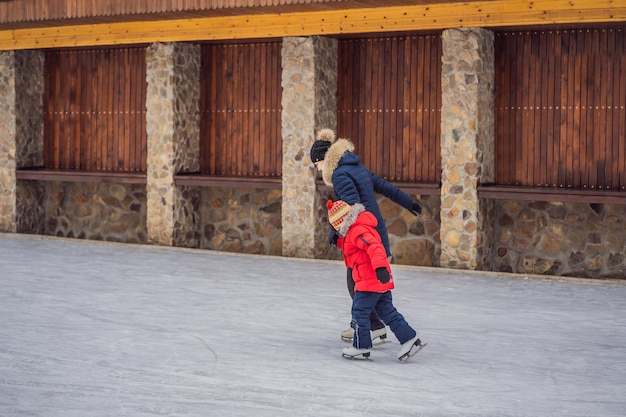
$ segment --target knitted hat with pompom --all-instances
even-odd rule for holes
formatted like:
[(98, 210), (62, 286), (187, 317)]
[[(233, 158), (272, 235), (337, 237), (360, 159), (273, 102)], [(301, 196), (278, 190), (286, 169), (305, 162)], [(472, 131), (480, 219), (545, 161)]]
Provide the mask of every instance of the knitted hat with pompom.
[(333, 203), (332, 200), (328, 200), (326, 206), (328, 210), (328, 217), (329, 221), (335, 230), (339, 231), (346, 217), (351, 210), (351, 206), (345, 202), (341, 200), (339, 200)]
[(310, 157), (313, 163), (315, 163), (324, 160), (327, 152), (330, 147), (335, 141), (336, 137), (334, 131), (328, 128), (323, 128), (318, 134), (317, 140), (313, 144), (310, 150)]

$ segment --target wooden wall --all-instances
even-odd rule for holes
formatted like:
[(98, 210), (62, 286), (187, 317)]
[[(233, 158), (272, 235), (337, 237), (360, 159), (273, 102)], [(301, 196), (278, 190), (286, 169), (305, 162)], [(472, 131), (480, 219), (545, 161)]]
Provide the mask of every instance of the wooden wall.
[(201, 85), (200, 168), (202, 174), (222, 176), (251, 177), (282, 177), (281, 86), (281, 41), (267, 42), (208, 44), (202, 46), (202, 66)]
[(50, 51), (45, 51), (44, 124), (44, 168), (84, 171), (128, 172), (146, 172), (147, 137), (146, 130), (146, 95), (145, 46), (132, 48)]
[[(45, 57), (44, 133), (44, 167), (50, 169), (114, 172), (146, 172), (147, 139), (145, 125), (146, 94), (145, 47), (131, 48), (47, 51)], [(257, 42), (240, 44), (202, 45), (201, 105), (201, 173), (218, 176), (255, 177), (282, 177), (281, 98), (281, 42)]]
[[(539, 30), (496, 32), (495, 131), (496, 185), (626, 191), (626, 28)], [(352, 140), (365, 165), (390, 181), (402, 183), (440, 183), (441, 40), (438, 34), (384, 36), (339, 40), (338, 115), (338, 135)], [(85, 171), (122, 172), (146, 172), (145, 98), (146, 94), (145, 51), (143, 47), (78, 50), (50, 50), (45, 52), (44, 139), (44, 163), (46, 168)], [(201, 172), (207, 175), (244, 177), (281, 178), (282, 172), (281, 103), (281, 41), (211, 44), (202, 45), (201, 105)]]
[(344, 39), (339, 41), (338, 105), (338, 136), (351, 139), (364, 164), (374, 172), (390, 181), (416, 183), (439, 183), (441, 175), (440, 138), (441, 80), (441, 44), (440, 33), (426, 35), (412, 35), (373, 37), (358, 39)]
[(605, 190), (626, 190), (626, 28), (512, 31), (496, 33), (496, 81), (495, 90), (496, 140), (495, 145), (496, 183), (500, 185), (512, 185)]

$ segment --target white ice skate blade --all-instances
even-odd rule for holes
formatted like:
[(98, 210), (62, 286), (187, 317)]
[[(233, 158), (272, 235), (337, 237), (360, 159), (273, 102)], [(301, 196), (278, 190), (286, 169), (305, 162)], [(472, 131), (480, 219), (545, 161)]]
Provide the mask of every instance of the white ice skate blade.
[(344, 353), (342, 353), (342, 357), (353, 360), (371, 360), (370, 357), (370, 352), (366, 352), (368, 353), (363, 353), (355, 355), (348, 355)]
[[(388, 341), (386, 335), (383, 337), (379, 337), (372, 339), (372, 344), (375, 346), (381, 345), (387, 343)], [(353, 338), (348, 338), (342, 337), (341, 340), (347, 343), (353, 344)]]
[(406, 362), (408, 359), (416, 354), (428, 344), (426, 343), (422, 343), (418, 345), (413, 345), (409, 351), (398, 358), (400, 362)]

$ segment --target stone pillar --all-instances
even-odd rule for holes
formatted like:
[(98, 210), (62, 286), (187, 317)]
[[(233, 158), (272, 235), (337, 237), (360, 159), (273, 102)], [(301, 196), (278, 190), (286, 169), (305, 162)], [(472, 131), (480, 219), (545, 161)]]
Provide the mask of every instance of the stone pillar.
[(194, 172), (199, 170), (199, 110), (200, 46), (180, 43), (156, 43), (148, 46), (146, 58), (147, 80), (148, 85), (146, 106), (147, 110), (146, 122), (148, 139), (147, 172), (147, 224), (148, 240), (155, 244), (199, 247), (199, 220), (197, 216), (199, 200), (199, 190), (187, 187), (176, 187), (174, 183), (174, 175), (181, 172)]
[(16, 133), (16, 86), (15, 53), (11, 51), (0, 51), (0, 232), (16, 232)]
[(324, 127), (336, 127), (337, 53), (338, 43), (336, 39), (314, 36), (316, 37), (294, 37), (284, 38), (282, 52), (282, 107), (283, 173), (282, 226), (283, 256), (318, 257), (330, 252), (325, 242), (328, 230), (326, 219), (325, 199), (316, 189), (317, 172), (309, 157), (309, 151), (318, 130)]
[(440, 266), (461, 269), (491, 269), (490, 250), (493, 229), (486, 216), (492, 202), (478, 200), (477, 186), (481, 183), (494, 181), (494, 34), (486, 29), (451, 29), (443, 31), (441, 143), (442, 173), (441, 206), (441, 251)]
[[(15, 51), (16, 79), (16, 89), (18, 93), (16, 97), (16, 168), (33, 167), (39, 167), (43, 166), (44, 141), (43, 124), (44, 68), (45, 55), (43, 51), (29, 50)], [(44, 199), (44, 184), (39, 181), (18, 181), (16, 202), (17, 208), (17, 232), (42, 234), (45, 228)]]

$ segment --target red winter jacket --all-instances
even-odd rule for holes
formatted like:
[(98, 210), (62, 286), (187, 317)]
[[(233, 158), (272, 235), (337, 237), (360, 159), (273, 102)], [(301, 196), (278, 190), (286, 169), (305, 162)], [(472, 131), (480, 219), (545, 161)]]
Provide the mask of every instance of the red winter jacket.
[[(355, 291), (380, 292), (385, 292), (394, 288), (393, 278), (387, 258), (386, 251), (376, 230), (377, 220), (373, 214), (364, 210), (363, 205), (357, 204), (352, 207), (351, 211), (356, 209), (361, 212), (355, 217), (348, 215), (341, 228), (349, 228), (345, 237), (340, 237), (337, 242), (337, 246), (342, 252), (346, 266), (353, 269), (352, 274), (355, 284)], [(391, 277), (388, 283), (383, 284), (377, 279), (375, 269), (384, 266), (389, 272)]]

